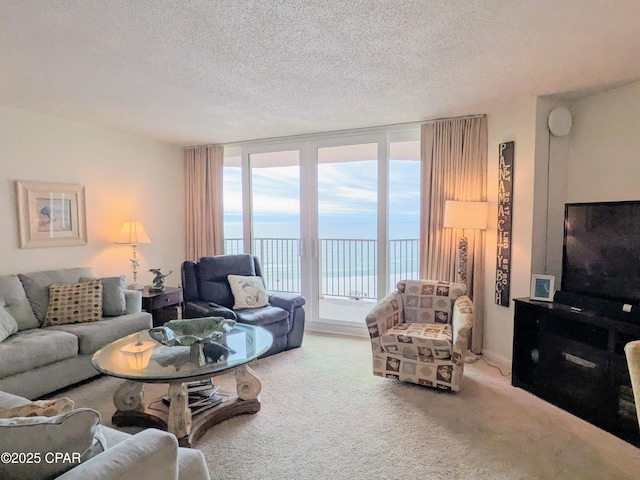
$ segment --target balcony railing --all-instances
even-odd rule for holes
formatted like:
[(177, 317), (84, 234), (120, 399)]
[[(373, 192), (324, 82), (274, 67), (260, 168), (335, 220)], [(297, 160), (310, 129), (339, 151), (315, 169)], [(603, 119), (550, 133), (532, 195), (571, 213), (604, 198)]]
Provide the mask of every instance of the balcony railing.
[[(377, 241), (358, 239), (320, 239), (320, 281), (321, 295), (352, 298), (357, 299), (368, 298), (377, 299)], [(260, 259), (267, 290), (285, 292), (301, 292), (299, 251), (300, 239), (284, 238), (255, 238), (253, 244), (253, 252)], [(389, 285), (393, 286), (401, 279), (418, 278), (419, 239), (389, 240), (388, 250), (389, 260)], [(243, 253), (243, 240), (237, 238), (225, 239), (225, 254)]]

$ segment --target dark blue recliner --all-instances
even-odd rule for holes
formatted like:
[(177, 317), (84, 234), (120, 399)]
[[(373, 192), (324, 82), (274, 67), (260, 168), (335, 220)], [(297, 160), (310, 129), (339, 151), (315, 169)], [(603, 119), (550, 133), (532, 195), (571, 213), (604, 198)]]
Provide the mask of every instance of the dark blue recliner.
[(262, 278), (262, 272), (258, 259), (252, 255), (243, 254), (239, 255), (223, 255), (201, 258), (198, 262), (187, 261), (182, 264), (182, 283), (184, 300), (183, 311), (183, 318), (196, 318), (210, 316), (218, 316), (236, 320), (241, 323), (263, 327), (273, 335), (273, 345), (262, 357), (301, 346), (304, 332), (305, 314), (304, 308), (305, 298), (298, 294), (275, 292), (269, 294), (270, 305), (258, 308), (233, 310), (234, 300), (227, 278), (228, 275), (258, 276)]

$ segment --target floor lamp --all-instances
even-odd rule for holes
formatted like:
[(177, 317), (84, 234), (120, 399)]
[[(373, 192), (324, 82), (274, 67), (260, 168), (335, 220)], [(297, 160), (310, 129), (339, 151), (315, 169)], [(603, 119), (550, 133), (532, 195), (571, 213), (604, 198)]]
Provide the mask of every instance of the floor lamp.
[(466, 236), (466, 230), (470, 229), (485, 230), (487, 223), (487, 214), (488, 206), (487, 202), (469, 201), (451, 201), (447, 200), (445, 204), (443, 227), (458, 229), (462, 230), (458, 242), (458, 281), (467, 285), (468, 240)]
[(132, 249), (131, 267), (133, 271), (133, 283), (127, 286), (128, 289), (138, 290), (142, 289), (137, 283), (137, 274), (139, 265), (139, 261), (137, 255), (137, 246), (140, 244), (147, 244), (151, 242), (140, 221), (131, 220), (124, 222), (118, 235), (114, 243), (131, 245)]

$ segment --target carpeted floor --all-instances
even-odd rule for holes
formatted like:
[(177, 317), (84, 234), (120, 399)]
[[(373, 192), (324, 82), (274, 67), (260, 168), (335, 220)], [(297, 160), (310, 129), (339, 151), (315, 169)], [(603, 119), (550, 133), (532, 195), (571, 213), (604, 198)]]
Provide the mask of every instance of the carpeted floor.
[[(370, 365), (370, 342), (364, 339), (307, 333), (302, 348), (263, 359), (253, 366), (263, 380), (262, 409), (258, 414), (237, 417), (211, 428), (195, 445), (204, 452), (213, 479), (235, 480), (268, 479), (492, 479), (640, 479), (640, 449), (629, 444), (519, 389), (511, 387), (510, 380), (482, 362), (466, 365), (461, 392), (453, 394), (372, 376)], [(89, 383), (63, 391), (80, 406), (88, 406), (101, 411), (104, 424), (109, 425), (113, 407), (110, 396), (120, 380), (108, 377), (102, 377)], [(223, 385), (235, 386), (232, 376), (219, 377)], [(160, 386), (154, 385), (147, 391), (147, 397), (157, 393)]]

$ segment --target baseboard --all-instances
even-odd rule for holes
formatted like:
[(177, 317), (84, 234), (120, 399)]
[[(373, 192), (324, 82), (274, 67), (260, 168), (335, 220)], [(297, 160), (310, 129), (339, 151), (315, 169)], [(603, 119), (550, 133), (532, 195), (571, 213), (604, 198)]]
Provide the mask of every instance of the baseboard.
[(312, 322), (307, 322), (305, 325), (305, 331), (335, 334), (352, 336), (363, 337), (369, 337), (368, 330), (364, 324), (348, 323), (334, 323), (316, 321)]
[(482, 352), (482, 356), (487, 360), (493, 363), (496, 363), (510, 370), (512, 362), (511, 360), (503, 356), (487, 350), (483, 349)]

